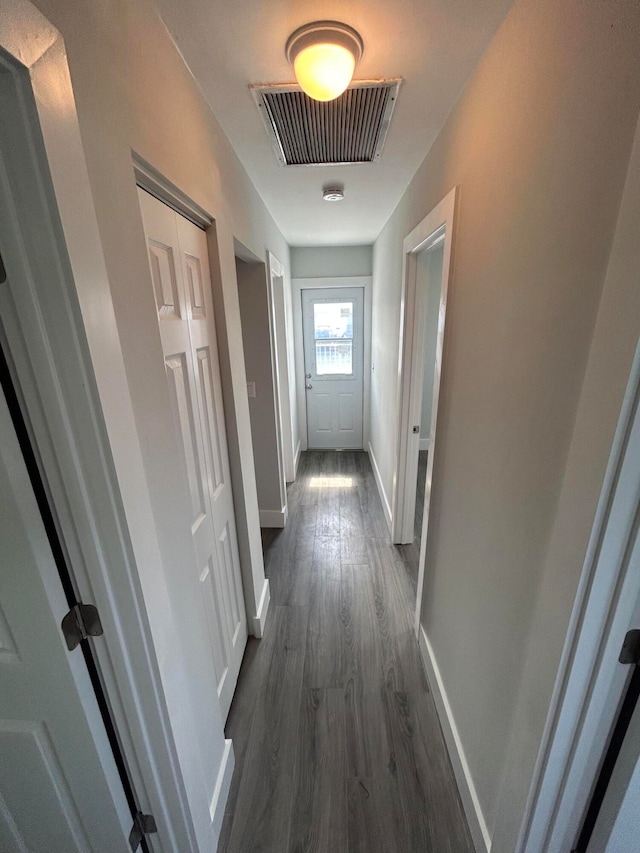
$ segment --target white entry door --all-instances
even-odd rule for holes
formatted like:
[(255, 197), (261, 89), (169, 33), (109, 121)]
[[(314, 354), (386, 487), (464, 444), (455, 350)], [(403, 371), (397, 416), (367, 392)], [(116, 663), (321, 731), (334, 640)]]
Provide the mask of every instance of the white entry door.
[(363, 288), (323, 288), (302, 290), (302, 304), (308, 444), (309, 449), (358, 449), (363, 447)]
[(139, 195), (147, 241), (167, 375), (173, 407), (175, 428), (179, 437), (190, 500), (189, 510), (195, 558), (191, 581), (197, 583), (207, 611), (212, 659), (223, 717), (227, 716), (237, 681), (247, 638), (247, 630), (233, 502), (213, 308), (206, 236), (202, 230), (140, 188)]
[(68, 606), (3, 393), (0, 392), (0, 643), (0, 852), (12, 853), (129, 853), (128, 835), (132, 821), (80, 647), (68, 652), (60, 626)]

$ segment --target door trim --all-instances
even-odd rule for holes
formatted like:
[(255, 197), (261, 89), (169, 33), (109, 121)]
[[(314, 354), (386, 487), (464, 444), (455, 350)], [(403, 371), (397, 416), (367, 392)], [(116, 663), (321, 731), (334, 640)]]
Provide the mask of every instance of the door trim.
[(268, 250), (268, 292), (274, 375), (275, 395), (278, 408), (277, 428), (279, 429), (279, 442), (281, 447), (285, 483), (293, 482), (295, 478), (295, 452), (292, 413), (290, 376), (295, 374), (295, 369), (291, 362), (291, 323), (288, 315), (285, 288), (285, 269), (283, 264)]
[(448, 291), (452, 267), (452, 249), (455, 236), (455, 223), (457, 188), (453, 188), (442, 200), (414, 229), (403, 241), (404, 269), (401, 302), (401, 325), (399, 338), (398, 391), (396, 406), (397, 439), (392, 508), (392, 537), (394, 544), (413, 541), (414, 512), (408, 513), (410, 491), (415, 489), (415, 476), (411, 472), (417, 470), (418, 443), (413, 447), (409, 439), (412, 426), (417, 420), (423, 389), (417, 385), (415, 365), (424, 366), (425, 354), (424, 328), (417, 322), (416, 308), (417, 288), (417, 256), (444, 241), (438, 332), (435, 361), (432, 414), (427, 468), (423, 527), (419, 563), (415, 617), (415, 631), (419, 634), (424, 576), (434, 458), (436, 451), (436, 435), (440, 386), (445, 340), (445, 326)]
[(370, 395), (372, 366), (371, 361), (371, 328), (372, 276), (347, 276), (343, 277), (334, 277), (296, 278), (292, 279), (292, 294), (296, 376), (296, 394), (298, 406), (298, 430), (296, 459), (300, 452), (307, 449), (307, 423), (304, 366), (304, 352), (302, 318), (301, 292), (306, 289), (362, 288), (364, 292), (364, 331), (363, 402), (363, 447), (367, 448), (369, 444)]
[[(197, 851), (197, 845), (178, 762), (112, 455), (105, 417), (117, 413), (121, 441), (138, 447), (121, 351), (114, 344), (118, 337), (93, 201), (84, 156), (64, 43), (59, 33), (28, 0), (2, 0), (0, 47), (4, 48), (2, 85), (12, 88), (23, 144), (11, 151), (12, 168), (0, 177), (14, 213), (2, 248), (13, 278), (0, 286), (7, 293), (4, 335), (11, 369), (40, 461), (63, 540), (70, 553), (74, 582), (82, 599), (97, 604), (106, 634), (93, 648), (141, 807), (155, 815), (160, 832), (152, 841), (153, 851)], [(48, 230), (34, 227), (33, 209), (45, 209)], [(85, 336), (85, 327), (91, 331), (91, 344)], [(42, 276), (42, 262), (50, 261)]]
[(206, 231), (213, 223), (213, 218), (202, 208), (186, 195), (175, 185), (168, 180), (153, 166), (136, 152), (132, 150), (132, 158), (136, 182), (139, 186), (197, 226)]
[(598, 766), (628, 673), (628, 666), (614, 673), (608, 668), (611, 655), (616, 659), (633, 609), (640, 606), (640, 578), (626, 572), (627, 560), (600, 559), (606, 536), (611, 536), (616, 551), (622, 555), (637, 523), (640, 474), (640, 341), (632, 367), (605, 475), (553, 692), (518, 842), (515, 853), (536, 853), (569, 848), (576, 838)]

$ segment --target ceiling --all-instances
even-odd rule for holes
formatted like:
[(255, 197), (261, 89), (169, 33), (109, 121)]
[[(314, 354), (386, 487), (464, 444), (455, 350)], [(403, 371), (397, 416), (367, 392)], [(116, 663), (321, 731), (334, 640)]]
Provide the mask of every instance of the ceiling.
[[(248, 174), (288, 242), (293, 246), (366, 244), (373, 243), (438, 134), (479, 59), (506, 14), (513, 0), (310, 0), (154, 0), (160, 14)], [(248, 87), (252, 84), (294, 82), (293, 72), (284, 55), (285, 42), (292, 31), (304, 23), (321, 19), (337, 19), (358, 29), (366, 48), (354, 75), (356, 79), (403, 77), (383, 155), (378, 163), (360, 165), (280, 167)], [(345, 199), (339, 203), (322, 201), (322, 185), (329, 183), (344, 183)]]

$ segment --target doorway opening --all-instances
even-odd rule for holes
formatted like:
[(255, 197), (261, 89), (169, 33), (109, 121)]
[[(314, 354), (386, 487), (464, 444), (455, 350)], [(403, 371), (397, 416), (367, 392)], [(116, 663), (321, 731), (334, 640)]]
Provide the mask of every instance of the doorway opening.
[[(414, 489), (406, 498), (414, 501), (413, 541), (403, 546), (403, 552), (413, 580), (417, 584), (418, 568), (424, 516), (427, 471), (433, 409), (433, 397), (437, 352), (439, 309), (442, 287), (442, 269), (444, 257), (444, 235), (416, 256), (416, 288), (420, 295), (416, 305), (416, 319), (424, 329), (423, 358), (416, 361), (416, 395), (420, 397), (420, 403), (416, 398), (416, 405), (420, 413), (419, 422), (411, 427), (413, 431), (418, 426), (418, 448), (417, 471)], [(422, 367), (422, 380), (418, 373)], [(407, 513), (412, 512), (408, 504)]]
[(283, 528), (287, 519), (286, 481), (282, 433), (282, 422), (270, 294), (271, 279), (267, 275), (266, 265), (236, 241), (236, 272), (241, 321), (255, 471), (261, 528)]
[(401, 319), (398, 410), (398, 441), (392, 516), (392, 532), (394, 544), (408, 546), (407, 560), (416, 588), (416, 631), (419, 627), (434, 460), (448, 290), (451, 265), (456, 193), (454, 188), (404, 240), (403, 315)]
[(283, 264), (269, 251), (268, 256), (268, 297), (274, 373), (275, 397), (277, 408), (277, 426), (279, 431), (285, 482), (290, 483), (295, 480), (297, 458), (300, 452), (297, 437), (297, 422), (295, 418), (295, 370), (293, 344), (292, 315), (290, 295), (285, 288), (285, 270)]

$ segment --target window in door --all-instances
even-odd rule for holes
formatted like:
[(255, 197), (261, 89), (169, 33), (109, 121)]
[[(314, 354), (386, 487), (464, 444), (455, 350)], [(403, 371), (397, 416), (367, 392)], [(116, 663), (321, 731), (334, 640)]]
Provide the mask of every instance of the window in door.
[(353, 302), (334, 302), (332, 303), (314, 303), (314, 328), (316, 371), (317, 375), (353, 375)]

